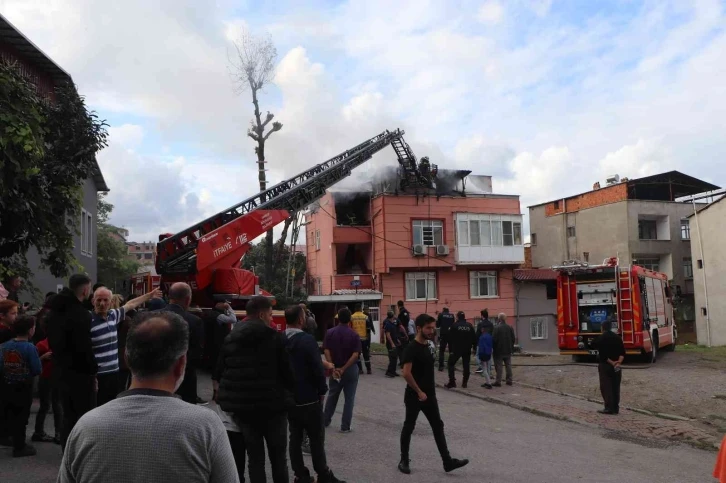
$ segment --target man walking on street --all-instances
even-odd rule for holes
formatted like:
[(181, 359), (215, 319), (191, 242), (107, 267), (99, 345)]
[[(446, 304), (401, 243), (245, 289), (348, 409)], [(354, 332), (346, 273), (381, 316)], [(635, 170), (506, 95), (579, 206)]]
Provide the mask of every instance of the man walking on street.
[(88, 413), (79, 421), (69, 437), (57, 479), (58, 483), (94, 483), (100, 481), (118, 483), (156, 482), (215, 483), (238, 483), (237, 472), (223, 424), (212, 411), (185, 403), (173, 395), (184, 377), (189, 336), (188, 325), (179, 315), (169, 312), (146, 312), (132, 322), (129, 329), (125, 354), (132, 377), (130, 389), (122, 393), (114, 400)]
[(439, 330), (439, 372), (444, 371), (444, 360), (447, 343), (449, 346), (449, 350), (451, 353), (451, 346), (448, 342), (448, 334), (450, 329), (455, 322), (454, 316), (449, 311), (449, 307), (444, 307), (442, 313), (438, 315), (437, 322), (437, 327)]
[(497, 324), (494, 328), (493, 333), (493, 353), (496, 376), (494, 387), (501, 387), (502, 373), (502, 365), (506, 366), (506, 384), (510, 386), (513, 384), (512, 379), (511, 358), (514, 351), (515, 335), (513, 328), (506, 323), (506, 315), (503, 313), (499, 313)]
[(218, 369), (221, 375), (217, 402), (223, 411), (233, 413), (235, 421), (239, 423), (249, 459), (249, 476), (252, 483), (266, 483), (265, 464), (265, 444), (268, 448), (273, 483), (288, 483), (289, 477), (287, 462), (287, 410), (294, 405), (293, 397), (295, 382), (283, 336), (272, 327), (272, 306), (270, 300), (263, 296), (254, 296), (247, 303), (245, 307), (249, 320), (237, 325), (225, 340), (220, 357)]
[(125, 319), (127, 312), (135, 309), (152, 298), (161, 297), (161, 291), (157, 289), (130, 301), (118, 309), (111, 309), (112, 291), (105, 287), (99, 287), (93, 295), (94, 310), (91, 327), (91, 338), (95, 359), (98, 366), (98, 373), (97, 377), (98, 383), (97, 406), (100, 406), (111, 400), (115, 399), (117, 395), (125, 389), (119, 374), (118, 333), (119, 326)]
[(457, 313), (457, 321), (450, 329), (448, 335), (450, 346), (450, 353), (448, 363), (449, 382), (444, 386), (449, 389), (456, 387), (455, 372), (455, 366), (459, 359), (462, 359), (463, 375), (462, 388), (467, 388), (468, 381), (470, 376), (470, 355), (476, 351), (476, 336), (474, 328), (466, 320), (465, 313), (461, 311)]
[(91, 292), (91, 280), (86, 274), (75, 274), (69, 278), (69, 287), (63, 289), (51, 302), (51, 308), (47, 321), (47, 332), (50, 351), (53, 353), (54, 368), (53, 375), (58, 383), (61, 393), (61, 402), (63, 409), (63, 424), (61, 432), (61, 445), (63, 449), (74, 426), (82, 416), (96, 406), (97, 381), (96, 376), (98, 368), (94, 355), (91, 338), (92, 315), (84, 306)]
[(444, 430), (444, 424), (441, 418), (435, 391), (434, 367), (435, 363), (435, 347), (428, 344), (435, 336), (435, 319), (427, 314), (420, 314), (415, 321), (417, 332), (414, 341), (407, 346), (403, 355), (403, 376), (407, 383), (404, 399), (406, 413), (400, 439), (401, 449), (401, 459), (398, 468), (403, 474), (411, 474), (409, 453), (411, 438), (419, 413), (423, 412), (433, 430), (434, 438), (446, 472), (449, 472), (467, 465), (469, 461), (452, 458), (449, 453)]
[(384, 332), (386, 339), (386, 346), (388, 351), (389, 363), (386, 373), (386, 377), (396, 377), (400, 375), (396, 372), (396, 367), (399, 359), (402, 353), (403, 345), (402, 336), (406, 338), (406, 334), (401, 329), (400, 323), (398, 321), (395, 317), (393, 311), (388, 311), (387, 318), (384, 323)]
[(403, 328), (407, 331), (408, 335), (409, 341), (412, 341), (415, 336), (415, 326), (411, 326), (412, 321), (410, 317), (410, 313), (408, 311), (404, 306), (404, 302), (400, 299), (397, 303), (398, 313), (397, 319)]
[[(354, 313), (351, 316), (351, 327), (356, 333), (360, 337), (363, 359), (365, 363), (367, 374), (372, 374), (370, 358), (370, 340), (368, 332), (368, 317), (361, 309), (361, 304), (356, 304)], [(359, 374), (363, 374), (363, 370), (359, 355), (357, 366), (359, 370)]]
[(327, 465), (324, 443), (324, 431), (322, 404), (327, 390), (324, 368), (321, 360), (318, 346), (313, 336), (303, 331), (305, 316), (302, 306), (294, 306), (285, 310), (287, 346), (295, 379), (295, 406), (291, 408), (288, 414), (290, 429), (289, 449), (291, 466), (295, 474), (295, 483), (312, 483), (312, 478), (304, 463), (302, 450), (303, 432), (308, 434), (313, 467), (318, 476), (318, 483), (345, 483), (335, 477)]
[[(489, 319), (488, 309), (484, 309), (480, 312), (481, 316), (481, 319), (476, 328), (477, 342), (477, 347), (479, 344), (479, 340), (484, 333), (487, 333), (491, 336), (493, 332), (494, 325)], [(478, 367), (476, 371), (477, 374), (482, 374), (485, 364), (481, 361), (481, 357), (478, 350), (477, 351), (476, 361)], [(491, 370), (492, 363), (488, 364), (489, 370), (488, 375), (490, 379), (492, 375)]]
[(189, 339), (186, 370), (183, 381), (177, 391), (184, 401), (192, 404), (196, 404), (203, 401), (199, 399), (197, 391), (197, 374), (196, 369), (201, 360), (202, 354), (202, 342), (204, 339), (204, 329), (202, 320), (198, 317), (188, 312), (188, 309), (191, 303), (192, 293), (191, 287), (185, 283), (180, 282), (172, 284), (168, 294), (169, 304), (161, 310), (174, 312), (182, 317), (187, 323), (189, 327)]
[(602, 414), (610, 414), (615, 415), (619, 413), (620, 389), (622, 377), (621, 366), (625, 356), (625, 349), (624, 344), (620, 336), (612, 332), (612, 322), (606, 321), (602, 323), (602, 334), (596, 338), (592, 346), (599, 351), (598, 355), (599, 361), (598, 368), (600, 388), (604, 403), (604, 409), (597, 411)]
[(343, 308), (338, 313), (339, 325), (327, 331), (323, 344), (326, 360), (336, 366), (329, 381), (329, 391), (325, 405), (324, 416), (325, 428), (331, 424), (341, 391), (344, 393), (345, 401), (341, 425), (341, 432), (346, 433), (351, 432), (351, 425), (354, 405), (359, 376), (359, 371), (355, 365), (361, 350), (361, 340), (357, 333), (350, 328), (351, 314), (347, 308)]

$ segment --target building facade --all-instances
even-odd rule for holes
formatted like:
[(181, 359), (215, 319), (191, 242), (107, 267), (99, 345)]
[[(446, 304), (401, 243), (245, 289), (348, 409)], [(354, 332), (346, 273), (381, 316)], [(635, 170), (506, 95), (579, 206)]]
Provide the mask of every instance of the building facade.
[(492, 315), (501, 312), (514, 315), (513, 269), (524, 262), (524, 251), (519, 197), (482, 192), (473, 193), (426, 196), (389, 192), (384, 190), (377, 192), (328, 192), (308, 214), (306, 220), (308, 299), (313, 311), (325, 320), (331, 320), (337, 308), (359, 302), (369, 307), (374, 321), (380, 320), (402, 300), (413, 316), (424, 312), (435, 315), (448, 306), (453, 313), (463, 309), (470, 321), (476, 321), (482, 309), (487, 308)]
[[(52, 102), (54, 98), (55, 87), (72, 82), (71, 76), (50, 59), (6, 19), (0, 14), (0, 60), (7, 62), (14, 63), (19, 70), (35, 87), (38, 93)], [(83, 197), (81, 217), (77, 222), (78, 235), (75, 236), (73, 253), (83, 270), (95, 281), (97, 273), (97, 212), (98, 192), (107, 192), (108, 188), (99, 167), (97, 166), (82, 185)], [(29, 266), (33, 274), (32, 284), (42, 293), (57, 292), (66, 284), (67, 280), (54, 277), (48, 270), (41, 266), (39, 253), (32, 248), (27, 255)], [(31, 301), (29, 292), (21, 292), (20, 297), (23, 301)]]
[(697, 214), (692, 213), (689, 217), (691, 228), (691, 255), (693, 262), (693, 269), (695, 293), (696, 331), (698, 344), (710, 346), (726, 346), (726, 298), (722, 296), (726, 291), (726, 280), (723, 275), (726, 271), (726, 247), (724, 243), (726, 236), (726, 203), (722, 198), (700, 210)]
[(621, 264), (635, 264), (667, 274), (677, 294), (677, 320), (684, 335), (693, 331), (695, 316), (693, 305), (694, 282), (691, 249), (691, 228), (688, 216), (694, 211), (690, 204), (675, 201), (676, 199), (718, 189), (720, 187), (674, 171), (635, 180), (619, 179), (600, 189), (598, 184), (589, 192), (529, 207), (532, 262), (533, 267), (550, 267), (568, 260), (577, 260), (598, 264), (608, 257), (618, 256)]
[[(126, 242), (128, 250), (128, 258), (139, 263), (142, 267), (153, 266), (155, 265), (156, 251), (156, 243), (150, 242)], [(139, 270), (143, 272), (147, 270)]]
[(523, 268), (514, 270), (515, 290), (515, 326), (519, 344), (523, 352), (532, 353), (559, 353), (557, 323), (557, 272), (547, 269), (529, 269)]

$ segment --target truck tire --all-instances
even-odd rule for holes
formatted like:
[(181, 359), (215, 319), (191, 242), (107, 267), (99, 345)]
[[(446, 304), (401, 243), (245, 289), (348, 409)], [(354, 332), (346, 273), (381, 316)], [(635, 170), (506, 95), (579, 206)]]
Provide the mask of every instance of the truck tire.
[(658, 336), (654, 334), (652, 337), (652, 349), (650, 353), (648, 355), (649, 362), (653, 364), (657, 362), (658, 349), (659, 343)]

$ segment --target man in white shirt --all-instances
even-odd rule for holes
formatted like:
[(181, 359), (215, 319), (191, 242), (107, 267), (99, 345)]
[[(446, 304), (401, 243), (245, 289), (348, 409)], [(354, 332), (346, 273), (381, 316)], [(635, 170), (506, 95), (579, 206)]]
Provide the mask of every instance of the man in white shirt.
[(118, 398), (85, 414), (74, 427), (68, 439), (58, 477), (58, 483), (88, 483), (102, 481), (118, 483), (146, 482), (167, 483), (238, 483), (239, 479), (224, 426), (216, 414), (208, 409), (185, 403), (174, 395), (184, 377), (189, 339), (189, 326), (179, 315), (168, 312), (150, 312), (142, 315), (131, 323), (128, 334), (125, 357), (133, 378), (130, 389), (120, 394)]

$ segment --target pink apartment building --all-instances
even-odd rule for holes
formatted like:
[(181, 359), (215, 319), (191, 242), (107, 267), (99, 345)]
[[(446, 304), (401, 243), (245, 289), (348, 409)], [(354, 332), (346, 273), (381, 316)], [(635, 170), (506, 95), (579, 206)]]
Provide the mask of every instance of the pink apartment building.
[[(359, 303), (369, 308), (374, 321), (382, 320), (387, 312), (401, 299), (413, 315), (425, 312), (435, 316), (446, 306), (454, 313), (462, 309), (472, 323), (479, 318), (480, 310), (486, 308), (493, 317), (501, 311), (509, 315), (513, 325), (515, 308), (513, 270), (525, 261), (519, 196), (491, 193), (491, 176), (469, 176), (465, 171), (460, 174), (459, 188), (445, 194), (420, 195), (391, 192), (385, 189), (356, 192), (331, 191), (312, 208), (306, 219), (308, 300), (319, 321), (330, 324), (337, 309)], [(476, 184), (477, 190), (462, 190), (467, 178)]]

